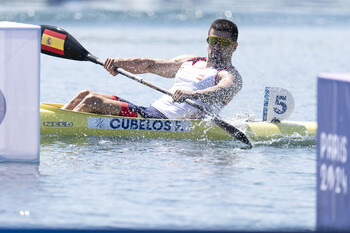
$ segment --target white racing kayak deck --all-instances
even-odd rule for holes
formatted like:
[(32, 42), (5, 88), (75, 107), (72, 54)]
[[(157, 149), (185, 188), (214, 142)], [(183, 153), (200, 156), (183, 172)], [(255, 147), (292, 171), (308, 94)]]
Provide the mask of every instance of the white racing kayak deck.
[[(160, 119), (133, 118), (68, 111), (60, 109), (63, 105), (62, 104), (40, 103), (40, 113), (41, 117), (40, 124), (40, 131), (42, 135), (52, 134), (57, 135), (96, 136), (138, 137), (147, 138), (162, 138), (185, 139), (202, 140), (200, 139), (217, 140), (236, 140), (219, 127), (214, 124), (209, 120), (182, 120)], [(316, 122), (283, 121), (279, 123), (264, 122), (260, 121), (252, 122), (238, 121), (240, 122), (230, 122), (236, 127), (246, 134), (248, 138), (254, 141), (269, 140), (274, 138), (315, 136), (317, 128)]]

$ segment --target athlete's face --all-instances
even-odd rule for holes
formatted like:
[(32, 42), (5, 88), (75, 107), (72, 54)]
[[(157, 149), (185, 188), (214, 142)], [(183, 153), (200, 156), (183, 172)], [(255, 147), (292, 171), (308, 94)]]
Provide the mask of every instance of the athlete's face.
[(211, 38), (211, 40), (208, 39), (208, 58), (214, 63), (218, 65), (224, 65), (226, 64), (228, 59), (232, 59), (231, 58), (232, 53), (236, 50), (238, 44), (231, 41), (230, 34), (229, 32), (222, 31), (218, 31), (214, 29), (210, 29), (209, 33), (208, 38)]

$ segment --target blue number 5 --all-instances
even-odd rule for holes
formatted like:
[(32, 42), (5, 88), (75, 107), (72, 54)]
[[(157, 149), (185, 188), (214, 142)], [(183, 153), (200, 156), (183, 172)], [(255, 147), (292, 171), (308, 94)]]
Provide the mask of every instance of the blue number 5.
[(282, 114), (286, 112), (287, 108), (287, 105), (282, 101), (286, 101), (286, 96), (276, 96), (275, 106), (276, 105), (282, 106), (280, 107), (283, 109), (280, 109), (276, 107), (274, 107), (274, 111), (278, 114)]

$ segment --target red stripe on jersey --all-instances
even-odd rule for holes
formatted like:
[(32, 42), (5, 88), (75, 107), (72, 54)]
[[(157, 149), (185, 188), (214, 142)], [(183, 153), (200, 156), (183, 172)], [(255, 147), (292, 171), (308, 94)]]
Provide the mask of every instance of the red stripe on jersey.
[(206, 57), (197, 57), (199, 58), (195, 58), (192, 63), (193, 66), (196, 62), (206, 60)]

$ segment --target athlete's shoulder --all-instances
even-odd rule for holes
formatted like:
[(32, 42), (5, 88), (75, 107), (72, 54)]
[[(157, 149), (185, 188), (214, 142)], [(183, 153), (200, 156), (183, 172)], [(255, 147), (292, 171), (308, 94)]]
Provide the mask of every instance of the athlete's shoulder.
[(233, 77), (238, 80), (242, 80), (242, 78), (240, 74), (237, 69), (233, 66), (229, 66), (231, 67), (228, 67), (224, 69), (220, 72), (222, 74), (220, 75), (225, 75), (226, 77), (229, 76)]
[(224, 79), (225, 79), (233, 83), (233, 86), (235, 86), (235, 88), (241, 89), (243, 84), (243, 81), (241, 76), (237, 69), (233, 66), (231, 66), (227, 68), (221, 70), (218, 74), (217, 80), (218, 82)]
[(199, 56), (197, 56), (192, 54), (183, 54), (185, 55), (181, 55), (173, 58), (171, 60), (177, 63), (183, 63), (187, 61), (191, 61), (190, 60), (195, 58)]

